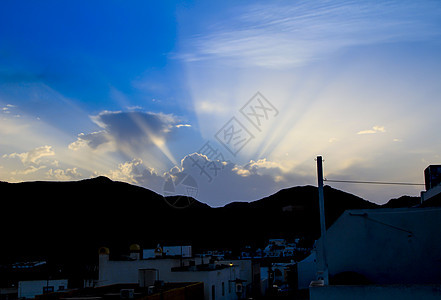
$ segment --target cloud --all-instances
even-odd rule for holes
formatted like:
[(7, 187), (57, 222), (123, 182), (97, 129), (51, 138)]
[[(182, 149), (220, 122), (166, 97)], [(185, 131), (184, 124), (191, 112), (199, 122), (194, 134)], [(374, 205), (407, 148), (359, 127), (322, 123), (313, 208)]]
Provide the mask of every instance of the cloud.
[(358, 132), (356, 133), (360, 135), (367, 134), (374, 134), (379, 132), (383, 133), (386, 132), (385, 128), (382, 126), (373, 126), (372, 129), (364, 130)]
[[(5, 114), (10, 114), (11, 112), (11, 108), (16, 108), (16, 105), (8, 104), (5, 105), (7, 106), (1, 107), (1, 111)], [(16, 115), (14, 116), (18, 116), (20, 115)]]
[(68, 180), (77, 180), (82, 178), (82, 174), (78, 172), (77, 168), (69, 168), (65, 170), (61, 169), (50, 169), (46, 174), (47, 178), (52, 179), (65, 181)]
[[(253, 201), (274, 193), (283, 188), (314, 182), (312, 178), (296, 174), (291, 170), (284, 168), (283, 164), (265, 159), (254, 161), (252, 160), (242, 166), (231, 162), (209, 159), (204, 155), (197, 153), (192, 153), (184, 157), (179, 165), (173, 167), (167, 172), (160, 174), (155, 169), (150, 167), (139, 158), (119, 164), (118, 168), (102, 173), (95, 173), (94, 176), (103, 175), (117, 181), (121, 181), (145, 187), (163, 195), (170, 195), (166, 185), (170, 178), (187, 178), (194, 182), (197, 192), (197, 199), (214, 207), (223, 206), (233, 201)], [(176, 188), (176, 194), (186, 194), (185, 187), (180, 186)]]
[(176, 128), (192, 126), (188, 124), (179, 124), (179, 120), (176, 116), (169, 114), (133, 111), (125, 112), (118, 111), (114, 112), (108, 111), (104, 111), (99, 114), (90, 118), (103, 130), (87, 134), (80, 134), (76, 142), (71, 143), (69, 148), (73, 150), (79, 149), (86, 145), (93, 149), (95, 149), (102, 145), (110, 142), (120, 148), (130, 148), (133, 150), (141, 150), (154, 145), (159, 147), (164, 144), (167, 140), (174, 132)]
[(3, 158), (19, 158), (24, 165), (31, 163), (36, 164), (44, 157), (53, 156), (55, 155), (55, 152), (53, 151), (51, 146), (46, 145), (31, 150), (28, 152), (7, 154), (3, 155)]
[(76, 151), (85, 147), (86, 146), (91, 147), (89, 148), (95, 149), (99, 147), (99, 146), (107, 143), (110, 142), (109, 138), (106, 132), (104, 131), (100, 131), (96, 132), (93, 132), (89, 134), (80, 133), (78, 136), (77, 141), (73, 142), (74, 143), (69, 144), (68, 148), (71, 150)]
[[(439, 17), (439, 11), (435, 4), (427, 3), (421, 6), (411, 3), (362, 3), (349, 1), (327, 2), (322, 1), (292, 2), (281, 2), (277, 5), (261, 3), (245, 6), (237, 6), (233, 12), (227, 12), (228, 23), (222, 22), (210, 24), (210, 30), (207, 34), (200, 33), (187, 40), (188, 49), (177, 56), (189, 62), (211, 59), (219, 59), (230, 60), (237, 64), (251, 66), (261, 66), (273, 68), (281, 68), (301, 65), (312, 60), (319, 59), (325, 55), (336, 51), (344, 47), (394, 41), (418, 40), (441, 34), (436, 22)], [(423, 20), (420, 15), (428, 15)], [(425, 32), (423, 37), (420, 32)]]
[(118, 165), (118, 169), (110, 171), (101, 175), (104, 175), (115, 181), (121, 181), (143, 186), (158, 192), (161, 192), (164, 182), (164, 177), (158, 174), (154, 169), (143, 164), (143, 160), (136, 158), (131, 161), (127, 161)]
[(269, 161), (266, 159), (261, 159), (257, 161), (250, 160), (250, 162), (242, 166), (236, 164), (232, 171), (241, 176), (246, 177), (252, 175), (269, 175), (273, 177), (281, 176), (284, 172), (281, 164), (275, 162)]
[(385, 132), (385, 128), (382, 126), (374, 126), (373, 129), (374, 130), (377, 132)]
[(374, 130), (362, 130), (364, 131), (360, 131), (356, 134), (362, 135), (363, 134), (374, 134), (377, 132)]
[(110, 152), (117, 155), (122, 155), (126, 159), (141, 158), (148, 161), (155, 160), (153, 166), (157, 168), (163, 168), (165, 163), (164, 158), (173, 164), (177, 164), (176, 160), (169, 148), (168, 142), (176, 140), (182, 133), (182, 129), (191, 127), (191, 124), (183, 123), (177, 116), (170, 114), (148, 112), (132, 111), (125, 112), (119, 111), (104, 111), (96, 115), (91, 117), (92, 121), (99, 126), (102, 130), (86, 134), (80, 133), (75, 141), (69, 145), (69, 149), (74, 151), (85, 150), (90, 150), (104, 152)]
[(46, 166), (41, 166), (37, 167), (33, 166), (30, 166), (25, 169), (20, 171), (13, 171), (12, 170), (11, 175), (26, 175), (37, 172), (38, 171), (42, 169), (46, 168)]
[(193, 127), (189, 124), (179, 124), (175, 126), (176, 128), (187, 127)]
[(131, 111), (134, 110), (139, 110), (144, 109), (140, 106), (128, 106), (127, 109)]
[(205, 202), (212, 206), (222, 206), (233, 201), (253, 201), (274, 193), (283, 188), (299, 185), (312, 183), (313, 179), (306, 176), (298, 175), (292, 170), (285, 168), (283, 164), (265, 159), (254, 161), (253, 160), (243, 165), (239, 165), (232, 162), (213, 160), (208, 159), (207, 156), (198, 153), (194, 153), (184, 157), (181, 161), (181, 167), (172, 169), (175, 176), (177, 172), (186, 174), (192, 176), (197, 183), (198, 193), (198, 200)]
[(139, 112), (135, 111), (125, 112), (115, 111), (117, 112), (105, 111), (97, 115), (92, 117), (92, 120), (102, 128), (106, 129), (110, 133), (115, 136), (134, 136), (138, 137), (145, 133), (146, 130), (150, 130), (157, 134), (164, 134), (170, 132), (174, 124), (178, 122), (178, 118), (172, 114), (168, 114), (148, 112)]

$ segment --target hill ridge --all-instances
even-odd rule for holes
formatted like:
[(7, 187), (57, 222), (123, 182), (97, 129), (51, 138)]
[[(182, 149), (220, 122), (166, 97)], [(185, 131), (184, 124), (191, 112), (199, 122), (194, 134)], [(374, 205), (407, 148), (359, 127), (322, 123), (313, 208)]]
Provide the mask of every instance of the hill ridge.
[[(187, 208), (175, 209), (164, 200), (170, 199), (146, 188), (119, 181), (113, 181), (106, 177), (102, 176), (78, 181), (43, 181), (0, 184), (3, 194), (0, 204), (6, 216), (0, 220), (0, 225), (9, 229), (4, 238), (7, 247), (0, 249), (0, 257), (13, 257), (39, 255), (62, 256), (56, 249), (61, 248), (80, 257), (94, 255), (96, 248), (105, 245), (118, 249), (126, 248), (128, 243), (137, 242), (146, 247), (155, 245), (160, 241), (189, 241), (196, 248), (224, 247), (239, 248), (246, 241), (253, 243), (263, 243), (267, 238), (302, 236), (311, 239), (317, 238), (319, 233), (317, 188), (313, 186), (300, 186), (283, 189), (267, 197), (246, 203), (229, 203), (222, 207), (214, 208), (196, 200)], [(372, 208), (379, 206), (361, 198), (339, 190), (325, 186), (325, 208), (328, 227), (345, 209)], [(171, 197), (172, 200), (187, 201), (186, 197)]]

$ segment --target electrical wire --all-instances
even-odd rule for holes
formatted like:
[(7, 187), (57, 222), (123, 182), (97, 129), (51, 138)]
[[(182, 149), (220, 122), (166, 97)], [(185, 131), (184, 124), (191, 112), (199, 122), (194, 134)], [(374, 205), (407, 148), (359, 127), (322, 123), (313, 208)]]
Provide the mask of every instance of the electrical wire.
[(414, 183), (396, 182), (387, 182), (369, 181), (365, 181), (345, 180), (332, 180), (325, 178), (324, 177), (324, 181), (338, 183), (346, 183), (365, 184), (371, 184), (390, 185), (403, 185), (410, 186), (424, 186), (425, 184), (418, 183)]

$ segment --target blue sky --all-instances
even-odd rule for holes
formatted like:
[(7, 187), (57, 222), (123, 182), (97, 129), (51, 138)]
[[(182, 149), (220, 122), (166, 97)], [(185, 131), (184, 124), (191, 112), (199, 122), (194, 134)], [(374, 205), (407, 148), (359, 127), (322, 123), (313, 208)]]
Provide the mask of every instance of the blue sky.
[[(439, 112), (441, 108), (441, 4), (437, 1), (380, 1), (375, 3), (359, 1), (162, 1), (158, 3), (142, 1), (75, 1), (3, 1), (0, 5), (0, 180), (11, 182), (35, 180), (77, 180), (101, 175), (138, 185), (163, 193), (166, 180), (182, 178), (181, 173), (194, 178), (193, 196), (213, 206), (221, 206), (232, 201), (253, 201), (287, 187), (316, 183), (315, 157), (323, 154), (326, 178), (337, 179), (423, 183), (423, 170), (427, 165), (440, 163), (441, 140)], [(423, 187), (334, 184), (331, 185), (378, 203), (404, 194), (418, 195)], [(189, 187), (175, 182), (181, 193), (187, 193)]]

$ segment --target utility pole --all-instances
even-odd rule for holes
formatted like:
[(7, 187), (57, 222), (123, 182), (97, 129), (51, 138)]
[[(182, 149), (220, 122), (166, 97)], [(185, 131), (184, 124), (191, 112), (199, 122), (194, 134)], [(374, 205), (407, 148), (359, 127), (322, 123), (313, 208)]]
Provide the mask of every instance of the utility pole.
[(322, 157), (317, 155), (317, 165), (318, 187), (319, 203), (320, 217), (321, 239), (321, 243), (319, 243), (317, 251), (317, 280), (323, 280), (324, 285), (329, 285), (328, 270), (328, 266), (327, 264), (325, 247), (326, 241), (326, 231), (325, 214), (324, 205), (323, 182), (323, 172)]

